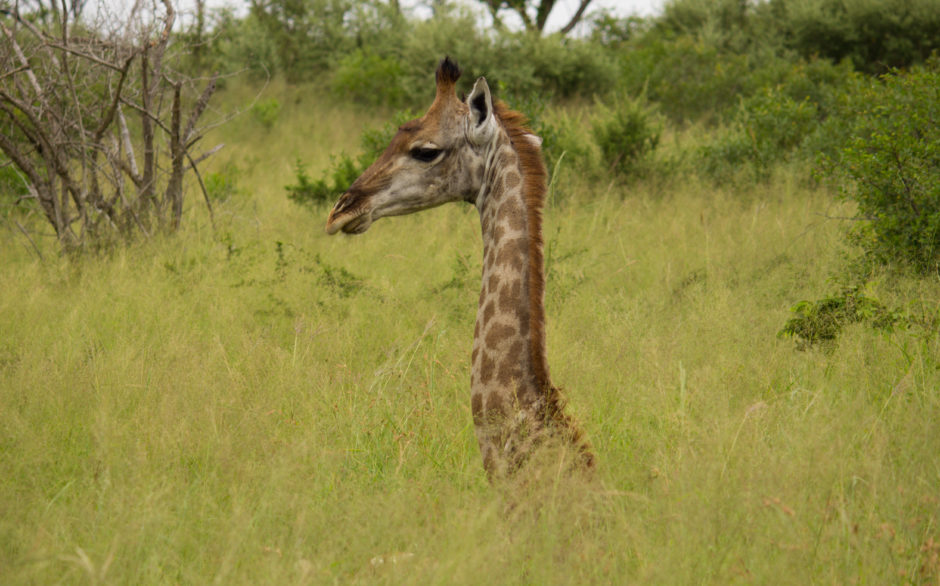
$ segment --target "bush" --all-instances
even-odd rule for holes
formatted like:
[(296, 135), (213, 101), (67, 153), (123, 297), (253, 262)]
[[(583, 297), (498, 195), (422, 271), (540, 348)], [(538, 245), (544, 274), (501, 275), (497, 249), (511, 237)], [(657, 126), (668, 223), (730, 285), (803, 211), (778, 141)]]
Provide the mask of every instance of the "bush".
[(936, 271), (940, 262), (940, 66), (940, 61), (934, 59), (928, 67), (886, 76), (881, 82), (873, 82), (849, 104), (854, 109), (855, 121), (852, 136), (836, 158), (827, 163), (839, 174), (852, 180), (854, 187), (845, 194), (858, 203), (858, 218), (865, 221), (853, 234), (856, 241), (874, 258), (883, 262), (898, 261), (913, 266), (920, 272)]
[(746, 164), (756, 179), (765, 178), (774, 165), (789, 160), (798, 148), (817, 126), (818, 111), (816, 105), (805, 98), (798, 101), (778, 91), (768, 88), (741, 103), (734, 120), (732, 130), (711, 144), (702, 148), (703, 168), (712, 177), (721, 180), (733, 175), (733, 171)]
[(275, 98), (264, 100), (260, 100), (254, 103), (251, 108), (252, 117), (263, 126), (266, 130), (270, 130), (276, 122), (279, 117), (281, 109), (281, 103)]
[[(241, 18), (237, 16), (232, 8), (226, 7), (212, 12), (213, 32), (205, 65), (206, 71), (218, 71), (224, 74), (245, 71), (253, 78), (267, 78), (282, 68), (274, 38), (257, 18), (251, 15)], [(219, 82), (224, 83), (226, 79), (223, 75)]]
[(331, 85), (333, 92), (340, 96), (353, 97), (357, 102), (373, 106), (383, 105), (393, 107), (401, 107), (407, 98), (406, 93), (399, 81), (402, 77), (403, 71), (401, 63), (394, 59), (358, 49), (352, 53), (340, 59), (335, 68)]
[(597, 107), (598, 115), (592, 123), (592, 135), (601, 152), (602, 161), (609, 171), (624, 176), (635, 176), (644, 173), (643, 163), (658, 145), (662, 129), (662, 124), (655, 111), (641, 99), (620, 99), (611, 109), (598, 101)]
[(665, 40), (649, 34), (647, 39), (641, 41), (630, 51), (624, 52), (621, 64), (621, 76), (623, 91), (630, 95), (645, 94), (650, 101), (658, 104), (662, 112), (674, 123), (681, 124), (703, 119), (718, 121), (725, 110), (737, 104), (741, 96), (750, 95), (757, 80), (752, 73), (754, 66), (751, 58), (744, 54), (723, 54), (715, 47), (686, 36), (673, 40)]
[(203, 179), (203, 181), (207, 194), (211, 200), (219, 202), (224, 202), (242, 193), (238, 185), (238, 181), (242, 171), (233, 163), (229, 162), (224, 165), (219, 171), (206, 173)]
[(295, 175), (298, 183), (285, 186), (288, 198), (296, 203), (303, 205), (315, 205), (323, 203), (330, 203), (344, 191), (382, 154), (401, 124), (415, 117), (414, 112), (406, 110), (401, 112), (380, 129), (364, 131), (360, 138), (360, 143), (363, 153), (354, 159), (345, 153), (331, 158), (332, 164), (320, 179), (314, 180), (307, 173), (306, 165), (299, 158), (295, 163)]
[(852, 286), (844, 289), (838, 294), (814, 302), (801, 301), (790, 310), (797, 315), (788, 320), (783, 329), (779, 332), (779, 336), (796, 337), (799, 349), (806, 349), (818, 344), (826, 348), (832, 348), (839, 334), (845, 326), (855, 323), (866, 322), (873, 328), (885, 331), (891, 331), (895, 325), (903, 324), (904, 320), (900, 312), (896, 310), (890, 310), (876, 299), (865, 296), (858, 286)]
[(882, 0), (875, 2), (868, 0), (778, 0), (777, 25), (784, 30), (787, 46), (807, 58), (815, 55), (835, 61), (850, 60), (858, 70), (877, 74), (891, 67), (906, 67), (923, 62), (936, 50), (940, 49), (940, 8), (936, 0)]
[(345, 191), (360, 174), (362, 170), (354, 160), (344, 154), (332, 159), (333, 165), (324, 177), (313, 181), (307, 173), (306, 166), (299, 158), (295, 163), (295, 175), (298, 183), (285, 186), (288, 199), (302, 205), (314, 205), (330, 203), (340, 194)]
[(559, 97), (588, 96), (609, 91), (616, 81), (616, 68), (611, 53), (598, 44), (588, 40), (505, 32), (495, 35), (482, 31), (474, 14), (443, 4), (431, 20), (402, 20), (392, 29), (370, 28), (368, 42), (361, 42), (360, 48), (338, 57), (335, 62), (331, 86), (334, 92), (359, 103), (370, 105), (425, 107), (433, 96), (433, 73), (440, 59), (448, 55), (459, 63), (464, 72), (462, 85), (469, 86), (477, 77), (485, 75), (492, 89), (502, 85), (519, 94), (538, 94)]

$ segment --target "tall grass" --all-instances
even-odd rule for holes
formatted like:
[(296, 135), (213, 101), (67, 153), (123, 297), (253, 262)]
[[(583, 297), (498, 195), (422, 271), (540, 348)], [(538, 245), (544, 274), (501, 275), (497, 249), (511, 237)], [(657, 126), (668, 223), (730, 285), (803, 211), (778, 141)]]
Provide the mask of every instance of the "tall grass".
[[(333, 106), (288, 88), (274, 88), (283, 108), (269, 128), (246, 116), (219, 130), (228, 147), (216, 165), (237, 165), (240, 195), (217, 207), (215, 232), (195, 203), (182, 235), (143, 242), (101, 257), (66, 262), (49, 250), (41, 261), (15, 228), (0, 232), (0, 576), (3, 583), (359, 583), (468, 584), (491, 583), (936, 583), (940, 578), (940, 403), (937, 341), (910, 330), (883, 335), (860, 325), (847, 328), (835, 350), (802, 352), (777, 335), (795, 300), (823, 295), (845, 252), (828, 193), (809, 190), (787, 173), (748, 188), (712, 188), (700, 183), (639, 183), (629, 190), (567, 178), (546, 214), (548, 361), (598, 451), (599, 471), (592, 481), (565, 478), (550, 464), (525, 486), (490, 487), (485, 480), (469, 413), (469, 352), (481, 262), (478, 220), (470, 207), (453, 206), (379, 222), (365, 236), (326, 238), (322, 230), (326, 212), (288, 204), (284, 191), (297, 155), (322, 170), (335, 150), (355, 148), (361, 127), (382, 117)], [(906, 281), (878, 293), (884, 299), (937, 304), (937, 282)]]

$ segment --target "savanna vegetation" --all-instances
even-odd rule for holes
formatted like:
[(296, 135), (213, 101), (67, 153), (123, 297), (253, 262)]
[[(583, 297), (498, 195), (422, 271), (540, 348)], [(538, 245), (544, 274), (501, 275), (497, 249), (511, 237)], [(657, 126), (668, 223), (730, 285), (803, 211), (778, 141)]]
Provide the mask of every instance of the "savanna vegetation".
[[(251, 1), (246, 12), (199, 9), (168, 37), (161, 76), (170, 89), (157, 101), (149, 149), (136, 84), (114, 99), (120, 68), (95, 80), (78, 76), (102, 24), (72, 4), (0, 2), (0, 215), (0, 583), (533, 583), (940, 583), (940, 58), (940, 4), (935, 0), (670, 1), (655, 18), (623, 18), (588, 10), (565, 35), (538, 25), (553, 2), (434, 3), (430, 18), (380, 0)], [(326, 238), (322, 227), (333, 200), (381, 150), (397, 124), (422, 112), (433, 97), (433, 68), (445, 53), (464, 66), (463, 89), (484, 73), (499, 97), (528, 114), (543, 143), (552, 178), (545, 216), (549, 364), (596, 449), (599, 469), (591, 480), (561, 474), (563, 461), (534, 466), (520, 482), (492, 486), (483, 473), (469, 412), (469, 354), (481, 267), (479, 225), (473, 208), (457, 205), (379, 222), (363, 236)], [(60, 67), (64, 92), (45, 99), (85, 113), (42, 127), (45, 108), (13, 44), (29, 62)], [(125, 215), (111, 227), (106, 209), (88, 198), (97, 171), (100, 197)], [(51, 201), (92, 227), (47, 212), (39, 190), (50, 183)], [(143, 169), (146, 150), (153, 150), (153, 180), (139, 182), (121, 165)], [(180, 139), (194, 107), (200, 108), (199, 143)], [(62, 28), (86, 44), (63, 56)], [(152, 202), (132, 200), (149, 184)], [(199, 105), (211, 79), (219, 90)], [(127, 72), (145, 70), (138, 52)]]

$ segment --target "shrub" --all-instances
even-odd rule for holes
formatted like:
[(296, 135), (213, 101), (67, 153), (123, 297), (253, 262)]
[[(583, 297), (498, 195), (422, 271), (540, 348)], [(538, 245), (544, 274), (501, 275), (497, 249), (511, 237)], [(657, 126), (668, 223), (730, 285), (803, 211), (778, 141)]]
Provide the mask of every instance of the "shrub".
[[(205, 57), (205, 70), (210, 71), (219, 71), (223, 73), (247, 71), (252, 78), (265, 78), (280, 70), (281, 66), (276, 42), (262, 22), (251, 14), (242, 18), (238, 17), (233, 8), (225, 7), (212, 12), (213, 30), (208, 53)], [(224, 83), (224, 76), (219, 80)]]
[(805, 57), (816, 55), (836, 61), (850, 60), (858, 70), (870, 73), (883, 72), (890, 67), (905, 67), (924, 62), (932, 53), (940, 48), (940, 13), (936, 0), (882, 0), (875, 2), (868, 0), (778, 0), (777, 26), (785, 31), (786, 45)]
[(342, 193), (357, 178), (361, 171), (354, 160), (345, 155), (332, 158), (333, 163), (330, 170), (320, 179), (314, 180), (308, 175), (305, 164), (298, 158), (295, 163), (295, 175), (298, 183), (285, 186), (288, 199), (302, 205), (314, 205), (332, 202), (338, 194)]
[(285, 186), (288, 198), (296, 203), (303, 205), (314, 205), (322, 203), (331, 203), (338, 195), (342, 193), (379, 157), (391, 140), (400, 125), (415, 117), (414, 112), (406, 110), (401, 112), (391, 121), (379, 129), (364, 131), (360, 138), (360, 143), (363, 152), (356, 159), (344, 153), (331, 159), (331, 165), (321, 178), (314, 180), (308, 175), (305, 164), (299, 158), (295, 163), (295, 175), (298, 183)]
[(260, 100), (254, 103), (251, 108), (251, 113), (253, 118), (262, 125), (265, 129), (270, 130), (276, 122), (280, 114), (281, 108), (280, 102), (275, 98), (271, 98), (266, 100)]
[(922, 272), (936, 270), (940, 261), (940, 66), (940, 61), (934, 59), (928, 67), (885, 76), (882, 81), (872, 83), (850, 103), (856, 117), (851, 138), (835, 159), (829, 161), (830, 168), (854, 181), (854, 189), (847, 190), (846, 195), (858, 203), (858, 218), (865, 221), (852, 235), (873, 258), (883, 262), (898, 261), (912, 266)]
[(649, 101), (657, 103), (663, 113), (674, 123), (681, 124), (703, 119), (714, 122), (720, 120), (723, 112), (738, 103), (739, 97), (750, 95), (755, 85), (761, 86), (753, 73), (757, 66), (747, 54), (723, 54), (718, 48), (688, 36), (672, 40), (659, 38), (650, 33), (631, 50), (624, 52), (621, 64), (621, 81), (624, 91), (631, 95), (645, 94)]
[(396, 60), (359, 49), (352, 53), (340, 59), (335, 68), (331, 85), (333, 92), (340, 96), (352, 96), (357, 102), (373, 106), (382, 105), (401, 108), (407, 96), (399, 81), (403, 73), (402, 64)]
[(702, 147), (703, 167), (708, 174), (719, 180), (728, 178), (732, 170), (746, 164), (756, 178), (765, 178), (773, 165), (789, 160), (797, 149), (816, 127), (818, 112), (815, 104), (806, 99), (798, 101), (776, 90), (768, 88), (741, 103), (736, 113), (731, 130), (713, 143)]
[(643, 164), (648, 155), (654, 151), (658, 145), (662, 129), (662, 124), (655, 111), (641, 99), (621, 99), (611, 108), (599, 102), (597, 106), (598, 115), (592, 123), (592, 135), (600, 150), (603, 163), (611, 172), (626, 176), (642, 174), (644, 170)]
[(238, 183), (241, 171), (234, 163), (228, 162), (219, 171), (206, 173), (203, 180), (206, 192), (211, 200), (215, 201), (224, 202), (241, 193)]
[(797, 315), (788, 320), (778, 335), (797, 338), (799, 349), (806, 349), (818, 344), (831, 348), (834, 344), (838, 335), (845, 326), (855, 323), (866, 322), (873, 328), (885, 331), (890, 331), (905, 320), (897, 310), (890, 310), (876, 299), (864, 295), (858, 286), (852, 286), (844, 289), (838, 294), (814, 302), (801, 301), (790, 310)]

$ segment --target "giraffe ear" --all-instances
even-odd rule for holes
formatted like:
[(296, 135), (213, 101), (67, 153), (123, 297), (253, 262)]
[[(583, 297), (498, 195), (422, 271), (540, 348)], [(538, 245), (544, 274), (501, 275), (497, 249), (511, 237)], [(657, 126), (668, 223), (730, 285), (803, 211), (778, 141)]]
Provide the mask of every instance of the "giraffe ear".
[(493, 106), (491, 92), (484, 77), (479, 77), (466, 100), (470, 113), (470, 127), (469, 134), (474, 143), (481, 144), (491, 138), (495, 130), (495, 121), (493, 113)]

